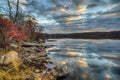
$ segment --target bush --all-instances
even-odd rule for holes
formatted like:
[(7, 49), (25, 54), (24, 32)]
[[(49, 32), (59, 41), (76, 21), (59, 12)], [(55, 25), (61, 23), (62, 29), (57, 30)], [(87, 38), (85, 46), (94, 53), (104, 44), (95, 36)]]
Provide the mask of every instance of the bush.
[(3, 19), (5, 18), (0, 17), (0, 47), (5, 48), (7, 45), (8, 47), (11, 42), (18, 42), (19, 43), (25, 40), (27, 37), (25, 34), (25, 31), (23, 29), (19, 28), (7, 19)]

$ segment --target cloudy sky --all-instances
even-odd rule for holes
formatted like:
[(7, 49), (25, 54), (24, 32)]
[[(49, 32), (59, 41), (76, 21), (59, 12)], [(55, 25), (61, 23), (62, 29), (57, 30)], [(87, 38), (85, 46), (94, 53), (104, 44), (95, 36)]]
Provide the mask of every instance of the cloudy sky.
[[(92, 31), (107, 31), (116, 30), (120, 30), (120, 0), (20, 0), (21, 2), (21, 8), (25, 14), (29, 14), (36, 18), (37, 18), (40, 24), (44, 26), (44, 32), (49, 33), (76, 33)], [(0, 10), (0, 11), (4, 11), (5, 10)]]

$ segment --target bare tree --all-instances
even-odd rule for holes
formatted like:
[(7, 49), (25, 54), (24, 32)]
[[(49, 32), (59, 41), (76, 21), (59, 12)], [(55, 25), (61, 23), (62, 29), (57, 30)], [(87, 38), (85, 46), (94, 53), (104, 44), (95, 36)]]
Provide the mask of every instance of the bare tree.
[(12, 8), (10, 0), (7, 0), (9, 13), (9, 17), (11, 21), (15, 22), (17, 20), (19, 13), (19, 0), (17, 0), (16, 7), (16, 11), (14, 16), (11, 10), (12, 10)]
[(11, 8), (12, 10), (10, 3), (10, 2), (11, 1), (7, 0), (8, 6), (9, 10), (8, 8), (9, 12), (9, 18), (12, 19), (12, 15)]
[(19, 13), (19, 0), (17, 0), (16, 11), (15, 18), (15, 22), (17, 20)]

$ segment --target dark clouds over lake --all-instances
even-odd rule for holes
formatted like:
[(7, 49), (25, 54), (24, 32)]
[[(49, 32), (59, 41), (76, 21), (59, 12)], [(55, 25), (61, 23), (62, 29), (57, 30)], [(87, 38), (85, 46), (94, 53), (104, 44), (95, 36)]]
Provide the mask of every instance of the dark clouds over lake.
[(32, 14), (32, 16), (36, 17), (43, 26), (45, 26), (44, 29), (45, 31), (43, 32), (52, 33), (77, 33), (87, 31), (99, 31), (120, 30), (120, 0), (28, 0), (20, 5), (22, 6), (21, 7), (26, 14)]

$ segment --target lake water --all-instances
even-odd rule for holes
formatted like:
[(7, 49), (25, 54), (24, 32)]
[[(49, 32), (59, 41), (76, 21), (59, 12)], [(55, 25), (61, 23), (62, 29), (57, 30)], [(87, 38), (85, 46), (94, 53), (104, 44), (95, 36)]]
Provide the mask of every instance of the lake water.
[(55, 63), (53, 64), (63, 68), (66, 72), (69, 72), (69, 76), (64, 80), (119, 80), (120, 78), (120, 40), (97, 40), (73, 39), (48, 39), (47, 41), (46, 39), (45, 45), (52, 45), (53, 47), (45, 49), (50, 53), (48, 56), (53, 59), (51, 60)]

